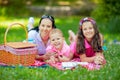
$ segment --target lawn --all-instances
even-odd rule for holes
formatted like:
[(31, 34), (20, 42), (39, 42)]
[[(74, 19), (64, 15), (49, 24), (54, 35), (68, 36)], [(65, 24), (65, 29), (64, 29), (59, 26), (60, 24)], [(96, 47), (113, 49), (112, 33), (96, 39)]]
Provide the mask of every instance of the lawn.
[[(68, 70), (64, 71), (58, 70), (54, 68), (48, 66), (44, 68), (34, 68), (18, 66), (14, 68), (15, 67), (0, 67), (0, 80), (119, 80), (120, 72), (120, 63), (119, 58), (120, 60), (120, 53), (119, 55), (120, 49), (120, 45), (116, 44), (110, 44), (107, 41), (111, 40), (111, 41), (115, 39), (117, 36), (106, 37), (111, 35), (107, 34), (105, 34), (104, 32), (106, 41), (105, 46), (107, 47), (107, 49), (104, 53), (105, 57), (107, 61), (107, 63), (104, 67), (99, 70), (88, 71), (87, 69), (80, 67), (77, 68), (73, 70)], [(73, 18), (67, 18), (67, 20), (64, 18), (60, 18), (56, 19), (56, 23), (57, 27), (61, 29), (63, 32), (66, 40), (69, 44), (68, 36), (68, 32), (67, 31), (68, 29), (72, 29), (75, 33), (77, 31), (79, 23), (79, 18), (75, 17), (71, 17)], [(7, 35), (7, 41), (22, 41), (26, 38), (24, 30), (21, 28), (12, 27), (9, 31)], [(0, 44), (3, 44), (4, 42), (4, 34), (6, 29), (8, 25), (14, 22), (20, 22), (24, 24), (26, 27), (27, 23), (27, 18), (23, 19), (8, 19), (7, 21), (3, 20), (3, 22), (0, 22)], [(36, 25), (39, 19), (37, 18), (35, 18), (36, 23), (34, 24)], [(7, 55), (6, 58), (7, 60)]]

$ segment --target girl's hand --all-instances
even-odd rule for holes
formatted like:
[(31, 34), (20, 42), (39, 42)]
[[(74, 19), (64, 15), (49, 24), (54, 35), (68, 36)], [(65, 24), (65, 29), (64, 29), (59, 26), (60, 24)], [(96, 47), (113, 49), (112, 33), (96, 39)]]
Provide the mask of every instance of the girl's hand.
[(102, 65), (104, 60), (103, 56), (96, 56), (94, 60), (95, 65), (96, 64), (98, 64)]

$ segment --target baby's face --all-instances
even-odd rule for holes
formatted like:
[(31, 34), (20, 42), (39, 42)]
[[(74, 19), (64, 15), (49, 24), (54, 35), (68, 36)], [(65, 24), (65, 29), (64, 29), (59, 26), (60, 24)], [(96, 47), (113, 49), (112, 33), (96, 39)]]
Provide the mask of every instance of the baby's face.
[(64, 39), (60, 34), (56, 33), (52, 34), (50, 36), (51, 45), (53, 45), (56, 49), (61, 50), (63, 46)]

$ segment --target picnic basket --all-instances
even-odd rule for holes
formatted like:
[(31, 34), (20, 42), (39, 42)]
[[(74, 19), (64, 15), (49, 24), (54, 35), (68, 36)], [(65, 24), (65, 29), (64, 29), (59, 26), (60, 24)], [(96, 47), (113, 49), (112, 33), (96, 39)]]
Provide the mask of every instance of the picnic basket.
[[(9, 26), (8, 27), (6, 30), (4, 37), (4, 44), (2, 45), (0, 45), (0, 63), (3, 63), (9, 65), (18, 65), (29, 66), (34, 63), (34, 60), (37, 53), (38, 52), (37, 49), (36, 45), (32, 43), (29, 43), (27, 40), (28, 40), (28, 34), (26, 28), (23, 24), (19, 23), (14, 23)], [(17, 25), (22, 26), (25, 31), (26, 35), (26, 40), (27, 42), (7, 42), (6, 37), (9, 30), (12, 26), (14, 26)]]

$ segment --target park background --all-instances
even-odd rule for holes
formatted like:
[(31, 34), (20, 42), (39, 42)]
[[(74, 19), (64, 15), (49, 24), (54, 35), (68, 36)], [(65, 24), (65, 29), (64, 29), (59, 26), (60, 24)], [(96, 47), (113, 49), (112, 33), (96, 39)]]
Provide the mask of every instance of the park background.
[[(119, 51), (120, 53), (120, 30), (119, 26), (120, 18), (120, 1), (118, 0), (0, 0), (0, 44), (4, 44), (4, 36), (6, 28), (11, 24), (15, 22), (18, 22), (23, 24), (27, 27), (29, 17), (34, 17), (35, 21), (34, 26), (37, 26), (40, 18), (43, 14), (55, 16), (56, 26), (59, 28), (63, 31), (65, 38), (69, 45), (68, 34), (68, 30), (71, 29), (76, 33), (78, 29), (79, 25), (79, 21), (84, 17), (91, 17), (95, 19), (97, 23), (98, 27), (100, 31), (104, 36), (104, 46), (106, 46), (106, 49), (104, 53), (105, 57), (106, 57), (107, 63), (103, 69), (99, 70), (89, 71), (81, 67), (74, 70), (61, 71), (50, 67), (44, 68), (37, 68), (19, 67), (13, 68), (9, 67), (5, 68), (6, 67), (0, 67), (0, 80), (57, 80), (62, 80), (66, 79), (71, 80), (102, 80), (100, 79), (109, 80), (115, 80), (119, 79), (120, 73), (120, 65), (119, 67), (120, 61), (119, 63), (120, 56)], [(23, 41), (25, 38), (25, 34), (24, 30), (20, 27), (12, 27), (9, 31), (7, 35), (7, 41)]]

